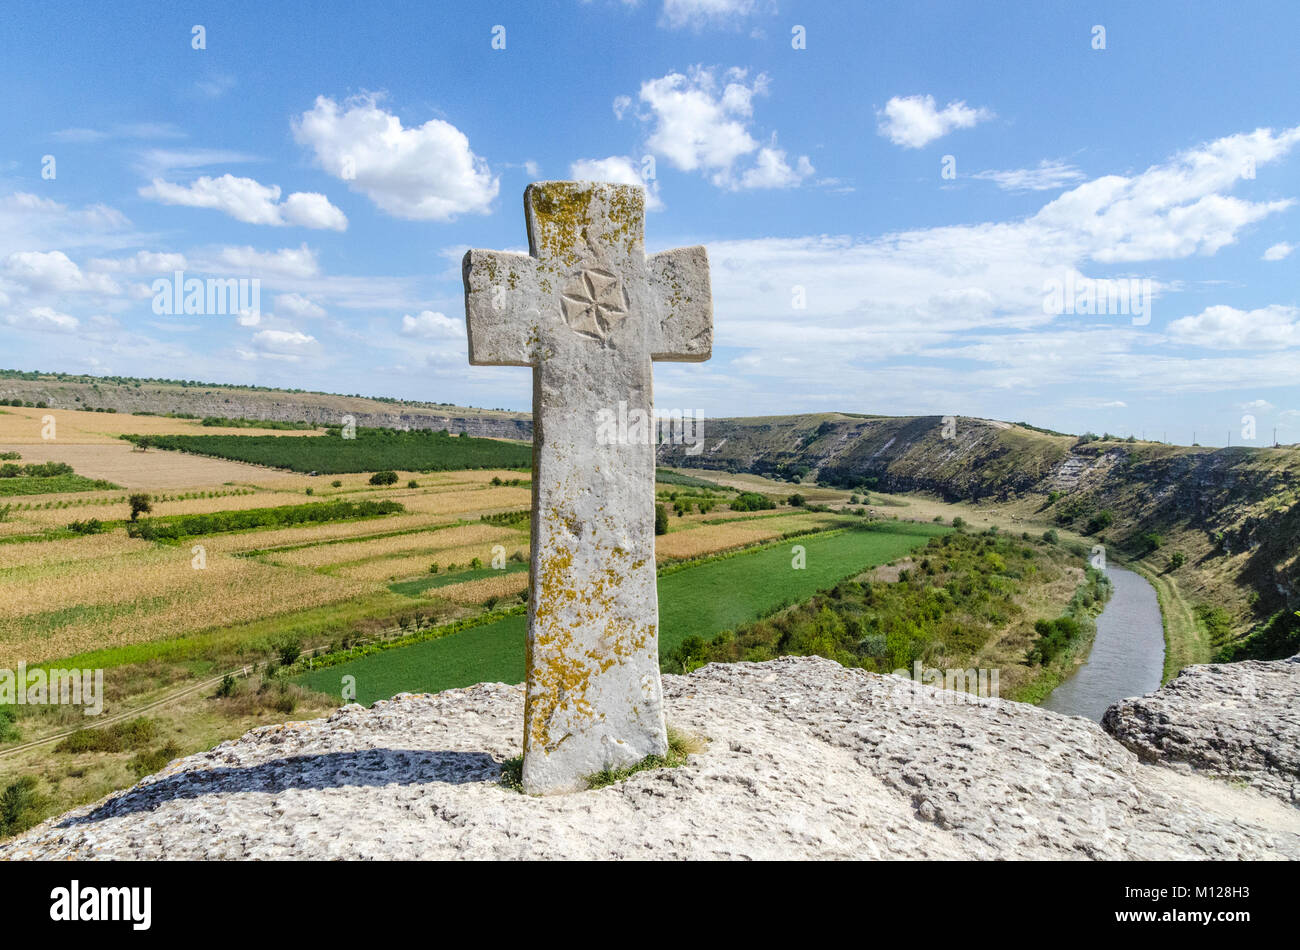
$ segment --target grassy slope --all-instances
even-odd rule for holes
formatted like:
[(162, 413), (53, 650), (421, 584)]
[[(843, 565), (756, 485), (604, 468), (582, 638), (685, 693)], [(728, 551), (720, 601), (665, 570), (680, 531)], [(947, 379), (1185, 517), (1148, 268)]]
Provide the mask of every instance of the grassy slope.
[[(903, 555), (945, 529), (930, 525), (892, 524), (873, 531), (854, 531), (801, 538), (751, 553), (718, 559), (667, 574), (659, 581), (661, 654), (674, 648), (689, 636), (708, 636), (751, 619), (782, 602), (800, 600), (846, 576)], [(367, 703), (405, 691), (437, 691), (485, 681), (522, 682), (525, 673), (524, 652), (527, 618), (520, 614), (455, 634), (380, 653), (304, 675), (299, 681), (308, 687), (337, 695), (342, 675), (355, 675), (359, 701)], [(791, 570), (791, 547), (802, 543), (806, 552), (807, 568)]]
[[(660, 449), (660, 464), (788, 477), (803, 470), (806, 478), (899, 493), (927, 492), (950, 502), (1002, 505), (1022, 521), (1051, 526), (1063, 504), (1047, 505), (1049, 491), (1065, 492), (1065, 501), (1112, 512), (1116, 522), (1099, 538), (1116, 558), (1140, 559), (1166, 605), (1171, 669), (1213, 658), (1208, 636), (1192, 612), (1197, 604), (1221, 605), (1232, 615), (1234, 636), (1247, 637), (1276, 611), (1300, 607), (1300, 448), (1209, 449), (1144, 442), (1090, 442), (1002, 423), (959, 417), (947, 438), (942, 417), (860, 417), (828, 413), (802, 416), (710, 420), (708, 442), (721, 448), (690, 457), (671, 445)], [(1159, 551), (1145, 555), (1138, 540), (1153, 531), (1165, 542)], [(1173, 570), (1168, 560), (1177, 550), (1187, 562)], [(1070, 526), (1081, 531), (1085, 517)]]

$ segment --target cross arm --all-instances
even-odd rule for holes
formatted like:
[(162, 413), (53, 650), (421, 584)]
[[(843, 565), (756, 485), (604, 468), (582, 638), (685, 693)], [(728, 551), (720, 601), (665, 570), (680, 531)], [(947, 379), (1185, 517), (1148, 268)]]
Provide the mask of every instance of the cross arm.
[(680, 361), (695, 362), (708, 360), (711, 356), (713, 311), (707, 252), (703, 246), (692, 246), (658, 253), (648, 258), (648, 270), (659, 300), (659, 321), (652, 331), (652, 359), (662, 361)]
[(528, 366), (534, 363), (540, 317), (537, 283), (536, 260), (525, 254), (484, 250), (469, 250), (463, 260), (463, 273), (469, 361), (472, 365), (503, 365)]

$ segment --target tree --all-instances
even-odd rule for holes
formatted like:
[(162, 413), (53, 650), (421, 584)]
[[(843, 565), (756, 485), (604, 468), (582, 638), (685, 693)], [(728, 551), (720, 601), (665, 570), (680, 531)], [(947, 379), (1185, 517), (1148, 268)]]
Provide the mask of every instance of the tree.
[(369, 484), (380, 486), (396, 484), (398, 478), (395, 472), (391, 471), (377, 471), (369, 479)]
[(800, 493), (794, 493), (789, 496), (787, 500), (789, 506), (794, 507), (803, 507), (806, 503), (806, 497)]
[(657, 504), (655, 510), (655, 526), (654, 531), (656, 535), (661, 535), (666, 533), (669, 525), (669, 518), (665, 504)]
[(150, 496), (145, 493), (136, 493), (129, 496), (128, 501), (131, 512), (130, 519), (133, 522), (137, 521), (140, 515), (150, 513), (152, 510)]
[(1169, 562), (1169, 567), (1170, 571), (1179, 569), (1186, 562), (1186, 556), (1184, 552), (1180, 551), (1175, 551), (1171, 556)]

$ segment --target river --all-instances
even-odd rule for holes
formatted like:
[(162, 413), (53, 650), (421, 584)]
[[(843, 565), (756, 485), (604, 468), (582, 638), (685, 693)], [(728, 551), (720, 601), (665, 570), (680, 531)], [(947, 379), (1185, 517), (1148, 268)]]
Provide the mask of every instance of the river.
[(1161, 616), (1157, 595), (1151, 585), (1137, 573), (1111, 565), (1106, 571), (1114, 587), (1112, 596), (1097, 619), (1097, 634), (1088, 659), (1041, 704), (1043, 708), (1100, 721), (1106, 708), (1118, 700), (1151, 692), (1160, 686), (1165, 649)]

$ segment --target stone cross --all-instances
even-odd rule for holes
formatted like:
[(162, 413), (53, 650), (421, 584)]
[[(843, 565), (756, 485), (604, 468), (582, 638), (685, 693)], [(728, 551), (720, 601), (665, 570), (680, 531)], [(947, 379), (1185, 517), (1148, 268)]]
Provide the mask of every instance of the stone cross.
[(655, 449), (652, 424), (644, 436), (619, 444), (598, 421), (633, 406), (653, 421), (652, 360), (704, 361), (712, 354), (712, 306), (707, 256), (703, 246), (681, 248), (646, 257), (643, 246), (644, 190), (634, 186), (584, 182), (538, 182), (526, 188), (524, 199), (530, 254), (469, 250), (463, 262), (470, 364), (533, 367), (534, 458), (523, 782), (528, 793), (543, 794), (581, 789), (585, 776), (668, 751), (659, 670), (654, 519)]

